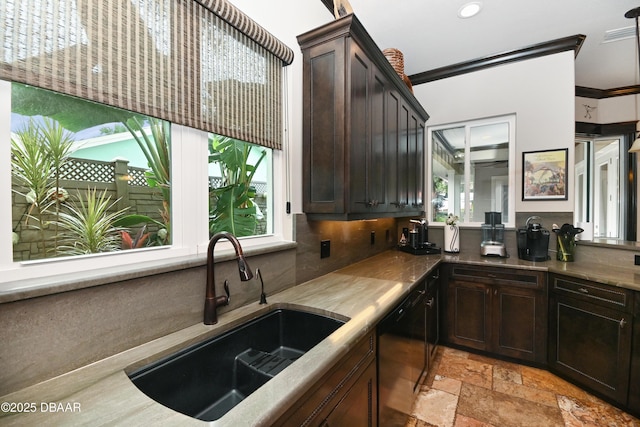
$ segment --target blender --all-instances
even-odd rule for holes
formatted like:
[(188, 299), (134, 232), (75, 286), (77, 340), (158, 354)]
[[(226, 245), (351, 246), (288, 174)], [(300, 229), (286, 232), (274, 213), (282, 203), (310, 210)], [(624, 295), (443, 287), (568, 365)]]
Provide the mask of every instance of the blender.
[(482, 230), (481, 255), (485, 256), (508, 257), (504, 241), (504, 224), (501, 223), (501, 212), (485, 212), (485, 223), (481, 225)]

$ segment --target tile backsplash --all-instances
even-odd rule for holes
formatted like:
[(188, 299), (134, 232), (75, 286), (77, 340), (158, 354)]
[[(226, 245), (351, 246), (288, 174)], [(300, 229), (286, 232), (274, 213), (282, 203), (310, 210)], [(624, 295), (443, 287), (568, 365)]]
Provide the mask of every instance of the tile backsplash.
[[(305, 214), (296, 214), (295, 219), (295, 239), (297, 243), (296, 258), (296, 283), (301, 283), (377, 254), (395, 246), (397, 241), (396, 230), (396, 219), (388, 218), (373, 220), (349, 221), (309, 221)], [(321, 244), (322, 240), (330, 240), (330, 256), (326, 258), (321, 258)], [(374, 243), (372, 244), (372, 231), (374, 235)]]

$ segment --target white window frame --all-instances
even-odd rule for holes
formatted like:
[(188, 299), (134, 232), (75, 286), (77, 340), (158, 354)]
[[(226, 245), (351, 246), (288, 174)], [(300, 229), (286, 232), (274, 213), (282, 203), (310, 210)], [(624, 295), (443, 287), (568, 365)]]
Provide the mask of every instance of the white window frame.
[[(516, 186), (516, 114), (505, 114), (505, 115), (479, 119), (470, 120), (427, 127), (427, 149), (425, 154), (426, 174), (426, 187), (428, 195), (427, 203), (431, 203), (435, 196), (433, 189), (432, 157), (431, 154), (433, 150), (433, 132), (439, 130), (460, 127), (465, 127), (465, 162), (464, 166), (465, 170), (465, 201), (468, 197), (468, 191), (470, 183), (470, 177), (468, 173), (470, 169), (470, 144), (469, 146), (471, 128), (474, 127), (499, 123), (508, 123), (509, 127), (509, 165), (508, 186), (509, 197), (508, 204), (508, 210), (511, 214), (507, 222), (503, 222), (506, 227), (515, 227), (515, 208)], [(430, 226), (445, 227), (445, 222), (436, 222), (433, 218), (433, 211), (430, 205), (427, 210), (427, 218), (430, 222)], [(463, 226), (480, 227), (483, 222), (466, 222), (461, 218), (461, 223)]]
[[(183, 126), (171, 124), (172, 155), (171, 161), (172, 197), (172, 244), (168, 246), (71, 257), (19, 262), (14, 262), (11, 233), (12, 209), (0, 209), (0, 290), (0, 294), (45, 287), (57, 282), (57, 277), (92, 278), (100, 269), (117, 268), (124, 273), (129, 268), (138, 270), (142, 267), (163, 261), (177, 260), (183, 257), (205, 257), (208, 245), (208, 207), (207, 132)], [(246, 253), (253, 248), (263, 248), (287, 241), (286, 226), (292, 221), (284, 212), (286, 188), (285, 175), (285, 154), (279, 150), (272, 150), (272, 163), (270, 167), (272, 182), (270, 198), (272, 204), (273, 232), (266, 235), (241, 238), (243, 248)], [(11, 131), (11, 82), (0, 81), (0, 114), (0, 183), (0, 197), (7, 202), (11, 200), (11, 178), (10, 145)], [(233, 249), (224, 239), (216, 247), (216, 252), (224, 253)]]

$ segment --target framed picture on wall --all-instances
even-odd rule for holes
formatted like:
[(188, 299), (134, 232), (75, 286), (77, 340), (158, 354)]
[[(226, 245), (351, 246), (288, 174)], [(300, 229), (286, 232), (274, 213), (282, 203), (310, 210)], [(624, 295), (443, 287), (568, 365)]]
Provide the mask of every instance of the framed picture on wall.
[(558, 149), (556, 150), (551, 150), (528, 152), (523, 152), (523, 185), (522, 200), (526, 201), (545, 200), (567, 200), (568, 196), (567, 191), (567, 175), (568, 149)]

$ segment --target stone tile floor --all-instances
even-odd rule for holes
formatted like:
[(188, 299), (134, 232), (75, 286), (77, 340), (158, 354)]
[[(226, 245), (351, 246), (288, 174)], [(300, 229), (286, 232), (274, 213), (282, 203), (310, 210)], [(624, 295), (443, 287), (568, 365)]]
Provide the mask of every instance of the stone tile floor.
[(435, 365), (416, 398), (410, 419), (405, 427), (499, 427), (524, 426), (547, 427), (553, 426), (568, 427), (618, 427), (627, 426), (640, 427), (640, 420), (610, 405), (552, 374), (544, 370), (502, 361), (441, 346), (435, 359)]

